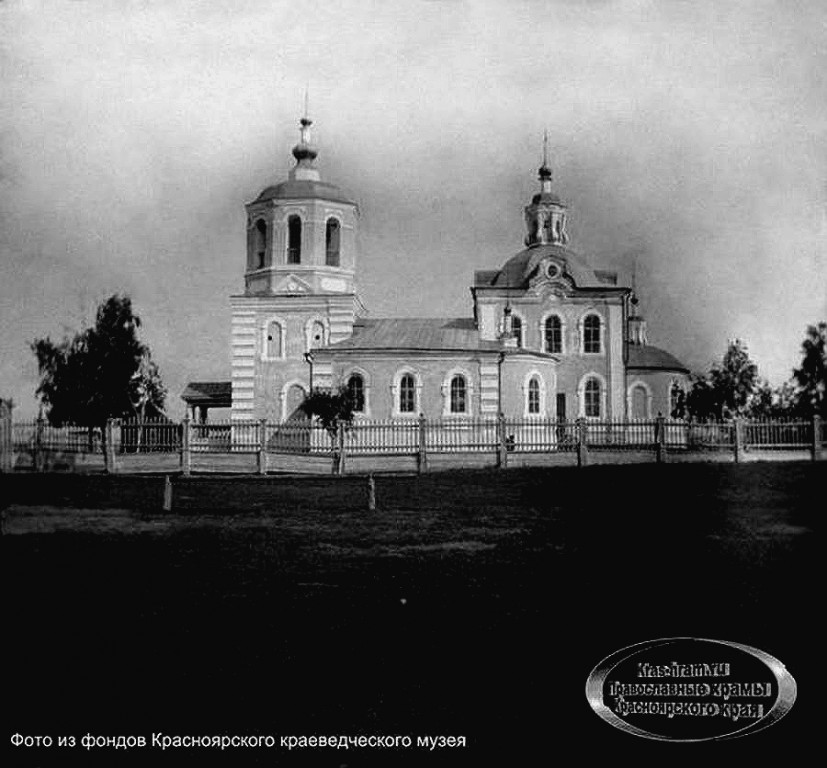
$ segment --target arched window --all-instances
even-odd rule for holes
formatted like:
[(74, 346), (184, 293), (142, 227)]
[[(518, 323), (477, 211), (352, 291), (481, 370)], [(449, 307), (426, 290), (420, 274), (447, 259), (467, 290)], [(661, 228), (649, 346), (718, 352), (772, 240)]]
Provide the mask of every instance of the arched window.
[(324, 346), (325, 340), (325, 328), (323, 323), (319, 320), (315, 320), (311, 323), (309, 337), (309, 345), (310, 349), (315, 349)]
[(326, 265), (337, 267), (340, 265), (340, 225), (338, 220), (334, 218), (327, 219), (326, 230)]
[(555, 315), (547, 317), (545, 324), (545, 344), (546, 352), (553, 353), (562, 353), (562, 326), (560, 318)]
[(451, 379), (450, 386), (450, 413), (467, 413), (467, 385), (464, 376), (457, 374)]
[(302, 222), (300, 216), (295, 215), (288, 217), (288, 236), (287, 259), (287, 264), (300, 264), (301, 260)]
[(648, 408), (648, 394), (644, 386), (640, 384), (637, 384), (632, 387), (631, 394), (631, 417), (634, 419), (644, 419), (649, 417)]
[(532, 377), (528, 382), (527, 397), (527, 410), (528, 414), (540, 414), (540, 385), (539, 381), (536, 377)]
[(359, 413), (363, 413), (365, 409), (364, 381), (361, 375), (357, 374), (352, 374), (347, 381), (347, 389), (348, 395), (353, 406), (353, 411)]
[(267, 357), (272, 358), (282, 358), (282, 329), (280, 323), (273, 321), (268, 324), (267, 331)]
[(601, 353), (601, 324), (599, 316), (591, 314), (585, 317), (583, 324), (583, 351), (586, 353)]
[(416, 386), (414, 377), (411, 373), (406, 373), (401, 377), (399, 385), (399, 409), (400, 413), (416, 413)]
[(523, 326), (521, 318), (516, 315), (512, 315), (511, 321), (512, 335), (517, 341), (517, 347), (523, 347)]
[(256, 222), (255, 229), (255, 236), (254, 251), (256, 255), (256, 268), (263, 268), (265, 264), (266, 251), (267, 245), (267, 224), (261, 219)]
[(584, 391), (584, 413), (586, 417), (601, 417), (601, 385), (598, 379), (594, 378), (588, 378), (585, 384)]

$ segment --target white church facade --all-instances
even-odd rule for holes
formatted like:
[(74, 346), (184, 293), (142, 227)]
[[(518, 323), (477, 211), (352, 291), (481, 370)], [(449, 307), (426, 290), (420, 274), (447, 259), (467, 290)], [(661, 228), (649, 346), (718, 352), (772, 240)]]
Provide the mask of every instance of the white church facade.
[(359, 418), (376, 419), (493, 417), (610, 420), (670, 415), (679, 390), (686, 388), (688, 370), (672, 355), (647, 343), (645, 323), (636, 313), (637, 298), (615, 271), (597, 268), (568, 245), (566, 204), (552, 189), (552, 175), (545, 159), (539, 171), (540, 189), (525, 209), (524, 248), (496, 268), (476, 271), (472, 288), (473, 314), (462, 318), (375, 318), (367, 316), (358, 299), (357, 204), (340, 188), (321, 179), (310, 134), (311, 120), (302, 118), (300, 142), (292, 149), (296, 164), (285, 181), (267, 187), (247, 207), (247, 244), (243, 294), (231, 297), (232, 321), (231, 419), (236, 420), (265, 419), (276, 422), (292, 418), (310, 388), (349, 388)]

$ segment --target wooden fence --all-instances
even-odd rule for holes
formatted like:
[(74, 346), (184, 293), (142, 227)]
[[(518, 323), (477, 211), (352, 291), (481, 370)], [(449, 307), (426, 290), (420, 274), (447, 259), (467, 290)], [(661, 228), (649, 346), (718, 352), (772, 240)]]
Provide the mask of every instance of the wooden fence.
[(111, 472), (245, 472), (292, 471), (321, 472), (372, 471), (376, 469), (424, 469), (433, 466), (504, 466), (537, 463), (578, 464), (633, 461), (749, 460), (783, 458), (822, 458), (827, 432), (821, 418), (704, 422), (670, 419), (600, 421), (587, 419), (565, 422), (544, 418), (449, 418), (430, 420), (423, 417), (355, 421), (332, 434), (310, 419), (277, 423), (258, 421), (195, 422), (160, 419), (142, 421), (110, 420), (103, 429), (74, 426), (53, 427), (43, 419), (13, 423), (8, 412), (0, 417), (0, 471), (19, 469), (104, 469)]

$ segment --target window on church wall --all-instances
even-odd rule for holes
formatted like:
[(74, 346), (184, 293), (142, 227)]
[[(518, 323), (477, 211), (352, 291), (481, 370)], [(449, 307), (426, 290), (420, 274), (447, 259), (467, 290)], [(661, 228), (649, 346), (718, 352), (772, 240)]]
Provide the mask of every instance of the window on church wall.
[(282, 330), (281, 325), (274, 321), (268, 324), (267, 335), (267, 356), (270, 358), (282, 358)]
[(645, 388), (641, 385), (636, 385), (632, 388), (631, 407), (632, 413), (631, 415), (633, 419), (644, 419), (649, 417), (647, 406), (648, 402), (648, 396)]
[(559, 316), (551, 316), (546, 319), (545, 326), (545, 344), (546, 352), (553, 353), (562, 353), (562, 324)]
[(294, 215), (288, 218), (288, 236), (287, 259), (287, 264), (301, 264), (302, 232), (302, 222), (300, 216)]
[(338, 220), (334, 218), (327, 219), (326, 230), (326, 265), (336, 267), (340, 266), (340, 225)]
[(523, 326), (521, 318), (513, 314), (511, 321), (512, 336), (517, 340), (517, 347), (523, 347)]
[(528, 382), (527, 399), (528, 397), (527, 408), (528, 414), (540, 414), (540, 383), (536, 377), (532, 377)]
[(408, 373), (403, 375), (400, 380), (399, 391), (399, 409), (400, 413), (416, 413), (416, 404), (415, 381), (413, 375)]
[(585, 317), (583, 324), (583, 349), (585, 353), (601, 353), (601, 327), (600, 318), (596, 315), (590, 314)]
[(599, 418), (601, 415), (601, 386), (599, 381), (595, 378), (590, 378), (585, 382), (584, 393), (584, 414), (586, 417)]
[(262, 220), (257, 220), (255, 227), (254, 242), (255, 264), (258, 269), (263, 268), (265, 264), (267, 241), (267, 224)]
[(456, 375), (451, 379), (450, 386), (450, 413), (467, 413), (467, 386), (465, 378), (461, 375)]
[(347, 381), (347, 392), (353, 407), (353, 411), (357, 413), (364, 413), (365, 407), (364, 380), (360, 374), (352, 374)]
[(310, 336), (309, 343), (310, 349), (315, 349), (324, 346), (325, 338), (325, 331), (324, 324), (320, 321), (316, 320), (311, 324), (310, 331)]

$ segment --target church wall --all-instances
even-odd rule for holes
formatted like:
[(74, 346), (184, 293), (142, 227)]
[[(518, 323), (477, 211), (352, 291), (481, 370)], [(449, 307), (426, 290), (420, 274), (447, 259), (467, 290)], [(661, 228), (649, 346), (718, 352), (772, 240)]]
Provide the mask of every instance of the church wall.
[(528, 408), (528, 394), (529, 380), (536, 375), (540, 385), (540, 412), (537, 417), (553, 417), (555, 413), (555, 399), (557, 380), (554, 361), (518, 355), (509, 355), (503, 360), (501, 378), (502, 382), (501, 407), (504, 414), (510, 418), (518, 418), (531, 415)]
[[(351, 333), (353, 320), (353, 296), (298, 296), (241, 296), (232, 298), (232, 418), (238, 420), (266, 418), (273, 421), (280, 421), (292, 411), (298, 391), (289, 392), (291, 386), (301, 386), (306, 393), (310, 387), (310, 366), (304, 355), (312, 346), (346, 337)], [(312, 322), (319, 320), (324, 328), (324, 338), (317, 342), (312, 338)], [(272, 322), (278, 323), (279, 336), (275, 345), (271, 347), (268, 337), (273, 329)]]
[[(426, 355), (395, 353), (388, 356), (364, 355), (350, 355), (332, 359), (333, 386), (344, 385), (352, 372), (360, 373), (365, 381), (367, 408), (364, 418), (379, 419), (418, 417), (421, 412), (429, 419), (437, 419), (452, 415), (449, 410), (450, 396), (450, 378), (455, 372), (465, 376), (467, 386), (468, 416), (479, 416), (483, 394), (481, 384), (481, 367), (496, 361), (497, 355), (481, 356), (475, 353), (464, 354)], [(399, 394), (398, 387), (401, 376), (406, 372), (413, 373), (417, 386), (417, 396), (416, 407), (413, 413), (400, 413), (398, 405)], [(327, 354), (320, 352), (318, 364), (328, 359)]]
[(625, 394), (628, 406), (629, 418), (633, 418), (632, 399), (632, 389), (637, 385), (641, 385), (647, 393), (649, 412), (645, 417), (654, 418), (660, 415), (669, 418), (671, 413), (670, 391), (673, 382), (677, 383), (686, 391), (689, 387), (688, 375), (677, 372), (629, 369), (626, 374), (626, 389)]
[[(565, 394), (566, 418), (574, 419), (583, 414), (582, 391), (585, 377), (593, 373), (601, 383), (603, 398), (600, 418), (624, 418), (625, 412), (622, 300), (574, 296), (564, 299), (546, 295), (543, 299), (509, 299), (513, 316), (519, 316), (523, 322), (523, 349), (535, 351), (545, 351), (545, 319), (553, 313), (562, 320), (563, 351), (555, 356), (558, 361), (556, 368), (556, 393)], [(583, 352), (582, 321), (587, 314), (595, 314), (601, 318), (601, 350), (598, 354)], [(522, 405), (507, 398), (503, 401), (509, 414), (522, 414)], [(499, 297), (495, 305), (500, 318), (505, 305), (506, 297)], [(548, 404), (548, 414), (556, 413), (556, 404)], [(487, 301), (482, 304), (483, 312), (493, 305)]]

